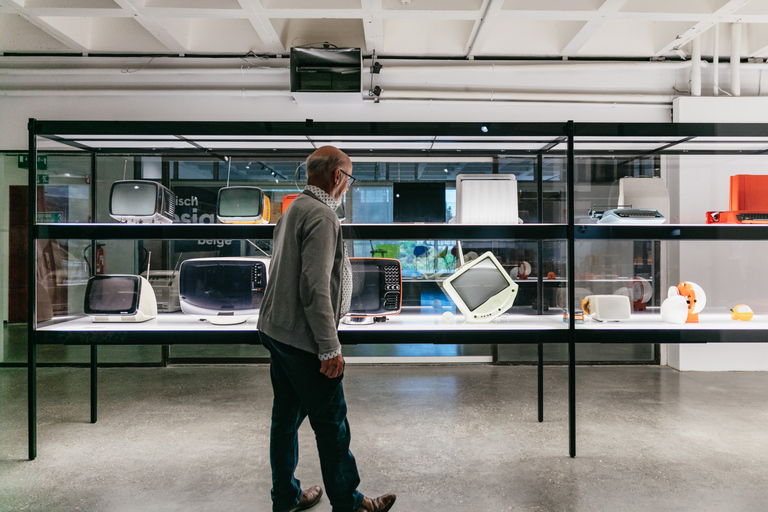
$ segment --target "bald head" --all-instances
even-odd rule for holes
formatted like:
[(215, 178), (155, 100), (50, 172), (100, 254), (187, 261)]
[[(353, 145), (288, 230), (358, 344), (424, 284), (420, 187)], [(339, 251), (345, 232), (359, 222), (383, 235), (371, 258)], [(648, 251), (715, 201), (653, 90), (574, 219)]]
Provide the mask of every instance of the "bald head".
[[(307, 183), (318, 187), (335, 197), (341, 189), (340, 184), (346, 183), (348, 177), (336, 171), (340, 169), (349, 174), (352, 174), (352, 165), (351, 161), (347, 155), (336, 147), (330, 146), (324, 146), (319, 148), (308, 157), (306, 161)], [(346, 186), (343, 191), (346, 192)]]

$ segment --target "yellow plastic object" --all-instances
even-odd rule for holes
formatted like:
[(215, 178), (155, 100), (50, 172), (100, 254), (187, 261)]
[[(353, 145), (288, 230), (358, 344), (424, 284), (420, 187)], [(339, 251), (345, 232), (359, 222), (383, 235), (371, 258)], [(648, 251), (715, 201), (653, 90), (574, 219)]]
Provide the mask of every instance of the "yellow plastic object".
[(736, 305), (732, 310), (732, 320), (737, 320), (748, 321), (753, 318), (754, 314), (750, 307), (744, 304)]
[(271, 218), (271, 205), (270, 200), (268, 196), (264, 195), (264, 203), (261, 222), (259, 223), (269, 223)]

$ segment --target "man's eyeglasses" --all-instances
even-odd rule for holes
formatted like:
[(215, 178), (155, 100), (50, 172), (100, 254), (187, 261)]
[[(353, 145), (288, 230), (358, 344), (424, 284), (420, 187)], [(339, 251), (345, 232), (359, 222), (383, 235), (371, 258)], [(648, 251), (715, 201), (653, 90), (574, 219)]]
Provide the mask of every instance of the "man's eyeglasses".
[(348, 178), (348, 186), (351, 187), (355, 181), (357, 179), (356, 178), (345, 172), (341, 169), (339, 168), (338, 170), (343, 174), (347, 176)]

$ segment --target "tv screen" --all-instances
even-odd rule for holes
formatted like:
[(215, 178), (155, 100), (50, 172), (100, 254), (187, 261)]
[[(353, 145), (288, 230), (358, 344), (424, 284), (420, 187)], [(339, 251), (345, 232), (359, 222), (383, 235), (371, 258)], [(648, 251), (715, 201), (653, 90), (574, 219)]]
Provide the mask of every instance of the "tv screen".
[(89, 280), (86, 288), (84, 310), (87, 315), (109, 315), (132, 314), (136, 312), (138, 304), (140, 285), (138, 276), (94, 276)]
[(257, 187), (227, 187), (219, 190), (217, 205), (217, 213), (220, 217), (239, 218), (254, 218), (254, 220), (261, 218), (263, 201), (262, 198), (262, 190)]
[(401, 305), (401, 270), (399, 261), (395, 259), (373, 258), (350, 258), (352, 274), (352, 289), (349, 316), (369, 316), (391, 314), (399, 312)]
[(394, 182), (393, 187), (393, 222), (437, 222), (442, 223), (446, 222), (446, 211), (445, 182), (428, 182), (416, 183)]
[(359, 93), (361, 89), (362, 54), (360, 48), (323, 48), (293, 47), (290, 54), (290, 83), (292, 92), (338, 92)]
[(505, 277), (493, 263), (489, 259), (481, 262), (451, 281), (451, 284), (467, 307), (470, 311), (474, 311), (491, 298), (501, 292), (508, 287), (508, 282)]
[(350, 311), (360, 312), (360, 313), (377, 311), (380, 307), (381, 274), (377, 265), (371, 265), (364, 261), (352, 259), (350, 262), (352, 266), (352, 277), (353, 285), (351, 297)]
[(156, 213), (158, 188), (156, 183), (149, 181), (137, 181), (123, 181), (115, 182), (112, 187), (110, 199), (110, 214), (121, 216), (151, 216)]
[(220, 312), (251, 311), (259, 308), (266, 283), (266, 267), (264, 263), (256, 260), (240, 259), (211, 258), (187, 260), (183, 262), (180, 273), (179, 291), (183, 310), (185, 305), (195, 307), (197, 314), (216, 314)]

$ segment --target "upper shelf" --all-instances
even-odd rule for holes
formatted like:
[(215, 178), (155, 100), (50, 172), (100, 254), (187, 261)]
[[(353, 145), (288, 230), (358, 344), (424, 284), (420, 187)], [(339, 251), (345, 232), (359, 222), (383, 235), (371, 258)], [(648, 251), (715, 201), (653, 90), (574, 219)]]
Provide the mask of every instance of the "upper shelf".
[[(201, 239), (269, 239), (273, 237), (274, 225), (185, 224), (145, 225), (106, 223), (102, 224), (40, 224), (35, 226), (36, 238), (45, 239), (96, 239), (101, 240), (142, 239), (182, 240)], [(434, 224), (342, 224), (344, 238), (352, 240), (420, 240), (431, 239), (462, 240), (560, 240), (568, 238), (568, 226), (564, 224), (474, 225)], [(709, 241), (726, 240), (768, 240), (768, 225), (664, 225), (647, 226), (611, 225), (575, 225), (574, 239), (587, 240), (608, 239), (621, 240), (704, 240)]]
[(768, 240), (768, 225), (685, 225), (663, 224), (648, 226), (613, 225), (575, 225), (575, 239), (582, 239), (665, 240), (706, 240), (710, 241), (723, 240)]
[[(47, 224), (35, 225), (37, 239), (153, 239), (176, 240), (209, 239), (269, 239), (273, 237), (274, 225), (188, 224), (166, 224), (142, 225), (111, 223), (104, 224)], [(378, 240), (422, 240), (426, 239), (471, 240), (510, 239), (566, 239), (567, 227), (562, 224), (477, 225), (435, 224), (346, 224), (342, 226), (344, 238), (349, 239)]]
[(220, 158), (260, 152), (283, 156), (307, 153), (324, 144), (333, 144), (353, 156), (382, 155), (463, 156), (496, 154), (502, 156), (542, 154), (546, 153), (565, 154), (568, 150), (568, 137), (572, 134), (575, 154), (603, 154), (626, 155), (723, 153), (765, 154), (768, 149), (768, 130), (764, 124), (621, 123), (489, 123), (317, 122), (310, 120), (303, 122), (177, 122), (147, 121), (57, 121), (31, 120), (31, 133), (39, 137), (38, 150), (76, 150), (106, 154), (202, 154)]

